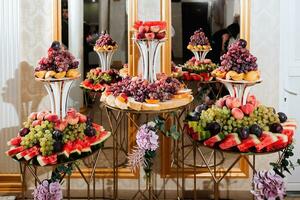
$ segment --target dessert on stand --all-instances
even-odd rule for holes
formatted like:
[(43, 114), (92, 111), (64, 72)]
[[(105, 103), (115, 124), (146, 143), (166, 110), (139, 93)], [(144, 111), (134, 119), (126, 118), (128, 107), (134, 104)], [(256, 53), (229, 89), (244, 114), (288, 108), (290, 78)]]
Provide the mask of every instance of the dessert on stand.
[[(43, 82), (49, 96), (51, 105), (51, 111), (46, 110), (38, 112), (31, 113), (23, 124), (23, 128), (19, 132), (17, 136), (8, 141), (10, 149), (5, 153), (20, 163), (20, 167), (22, 178), (22, 196), (24, 199), (25, 176), (26, 168), (30, 171), (34, 178), (36, 183), (45, 184), (38, 176), (37, 171), (37, 167), (54, 167), (50, 179), (45, 181), (51, 183), (61, 183), (65, 176), (68, 175), (68, 182), (73, 167), (81, 172), (81, 167), (77, 161), (89, 157), (93, 157), (93, 169), (90, 177), (88, 178), (81, 174), (87, 185), (87, 192), (88, 200), (90, 197), (90, 183), (95, 180), (94, 173), (95, 166), (104, 143), (109, 138), (111, 133), (107, 131), (100, 125), (93, 123), (92, 119), (67, 106), (70, 87), (73, 81), (81, 76), (78, 70), (79, 62), (75, 59), (73, 55), (62, 47), (59, 42), (54, 41), (48, 51), (48, 57), (43, 57), (39, 62), (34, 74), (37, 81)], [(68, 184), (68, 196), (70, 199), (70, 184)], [(39, 186), (34, 194), (37, 195)]]
[[(292, 143), (297, 124), (294, 120), (290, 119), (282, 112), (276, 112), (274, 108), (265, 106), (253, 95), (249, 94), (250, 87), (261, 82), (260, 75), (256, 61), (257, 59), (246, 48), (247, 42), (241, 39), (234, 43), (230, 46), (228, 52), (221, 57), (221, 66), (212, 73), (217, 77), (217, 80), (224, 84), (231, 94), (217, 100), (211, 107), (200, 105), (197, 106), (194, 111), (189, 113), (187, 116), (186, 130), (192, 141), (193, 140), (201, 158), (211, 174), (214, 184), (214, 199), (219, 199), (218, 187), (220, 183), (239, 160), (244, 159), (255, 174), (256, 172), (255, 160), (256, 156), (265, 154), (278, 153), (280, 154), (278, 161), (279, 164)], [(239, 155), (232, 163), (230, 167), (217, 176), (218, 170), (215, 165), (217, 161), (216, 156), (217, 152), (233, 154)], [(211, 167), (211, 160), (206, 159), (203, 153), (203, 146), (214, 150), (213, 169)], [(249, 156), (253, 157), (251, 163)], [(193, 197), (197, 198), (195, 192)]]

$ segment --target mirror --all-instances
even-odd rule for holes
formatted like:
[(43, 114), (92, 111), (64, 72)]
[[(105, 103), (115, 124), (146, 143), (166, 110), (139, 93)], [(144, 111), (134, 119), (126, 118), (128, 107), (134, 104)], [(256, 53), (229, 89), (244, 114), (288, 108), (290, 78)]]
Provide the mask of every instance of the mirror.
[[(126, 1), (122, 0), (114, 1), (116, 0), (83, 0), (83, 57), (84, 75), (92, 68), (94, 68), (100, 65), (100, 60), (96, 52), (94, 52), (93, 47), (98, 36), (101, 32), (105, 31), (111, 35), (112, 39), (116, 41), (118, 45), (118, 49), (113, 56), (112, 61), (112, 68), (120, 68), (128, 61), (127, 42), (127, 24)], [(68, 0), (61, 0), (61, 40), (63, 44), (67, 47), (69, 46), (69, 13)]]
[(226, 50), (229, 44), (239, 38), (240, 28), (240, 0), (180, 0), (172, 0), (172, 59), (175, 63), (182, 64), (193, 56), (192, 52), (187, 49), (187, 46), (193, 33), (200, 28), (202, 28), (210, 42), (212, 49), (206, 57), (209, 58), (215, 63), (220, 63), (220, 57)]

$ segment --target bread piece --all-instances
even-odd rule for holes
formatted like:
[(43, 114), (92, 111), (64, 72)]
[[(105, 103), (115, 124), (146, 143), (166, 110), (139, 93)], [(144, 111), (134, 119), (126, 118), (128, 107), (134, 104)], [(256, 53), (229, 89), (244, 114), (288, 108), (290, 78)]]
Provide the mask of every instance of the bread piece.
[(137, 111), (142, 110), (142, 103), (135, 101), (134, 98), (130, 97), (128, 97), (128, 102), (127, 103), (128, 107), (134, 110), (139, 110)]
[(113, 107), (117, 107), (116, 106), (115, 100), (116, 100), (115, 96), (113, 96), (112, 94), (106, 97), (106, 103), (111, 106)]
[(143, 103), (142, 106), (142, 110), (161, 110), (161, 108), (159, 104), (155, 104)]
[(128, 107), (127, 102), (122, 101), (118, 96), (115, 100), (115, 102), (116, 106), (120, 108), (121, 109), (126, 110), (124, 109), (128, 109)]

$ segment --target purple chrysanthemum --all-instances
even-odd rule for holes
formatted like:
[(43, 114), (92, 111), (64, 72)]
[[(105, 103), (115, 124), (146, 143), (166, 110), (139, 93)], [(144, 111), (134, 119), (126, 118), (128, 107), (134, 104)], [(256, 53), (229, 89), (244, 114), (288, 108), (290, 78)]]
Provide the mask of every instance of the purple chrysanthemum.
[(61, 187), (60, 183), (56, 181), (56, 182), (49, 183), (49, 181), (47, 180), (43, 180), (41, 184), (36, 187), (33, 193), (34, 200), (62, 200), (63, 198)]
[(284, 181), (282, 177), (275, 173), (272, 169), (268, 171), (260, 171), (255, 174), (253, 180), (254, 188), (251, 192), (255, 197), (256, 200), (266, 200), (264, 199), (273, 200), (280, 199), (280, 200), (284, 199), (285, 191)]

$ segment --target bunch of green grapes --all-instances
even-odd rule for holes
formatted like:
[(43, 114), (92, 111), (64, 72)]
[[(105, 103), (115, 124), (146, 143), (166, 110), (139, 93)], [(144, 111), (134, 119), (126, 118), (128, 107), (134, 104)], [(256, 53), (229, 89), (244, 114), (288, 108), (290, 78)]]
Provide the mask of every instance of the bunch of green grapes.
[(22, 140), (21, 145), (25, 147), (26, 148), (30, 148), (39, 143), (40, 143), (40, 139), (45, 137), (45, 135), (50, 134), (52, 133), (54, 129), (54, 125), (53, 123), (46, 120), (41, 123), (41, 125), (37, 125), (34, 127), (30, 124), (26, 122), (23, 124), (25, 124), (25, 128), (29, 128), (30, 132), (22, 138)]
[(268, 107), (261, 105), (256, 108), (252, 114), (251, 113), (249, 117), (250, 119), (250, 123), (255, 124), (257, 124), (266, 131), (269, 131), (269, 126), (274, 123), (280, 123), (280, 121), (277, 113), (275, 113), (273, 108), (272, 107)]
[(41, 152), (43, 156), (47, 156), (52, 154), (53, 149), (54, 139), (52, 137), (52, 133), (48, 130), (44, 133), (43, 137), (39, 139), (40, 146), (41, 148), (40, 147), (40, 152)]
[(86, 127), (86, 123), (77, 123), (79, 124), (72, 125), (68, 125), (63, 132), (63, 142), (66, 143), (69, 141), (73, 141), (79, 138), (79, 139), (83, 139), (84, 137), (84, 131)]
[(207, 125), (208, 124), (215, 121), (216, 122), (218, 122), (221, 126), (225, 124), (226, 124), (226, 122), (230, 117), (231, 113), (229, 109), (225, 107), (221, 108), (220, 108), (216, 106), (212, 106), (212, 107), (204, 111), (202, 111), (200, 118), (200, 123), (203, 128), (205, 128)]

